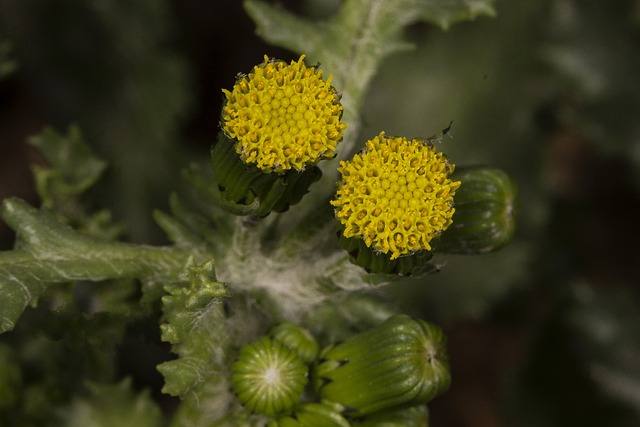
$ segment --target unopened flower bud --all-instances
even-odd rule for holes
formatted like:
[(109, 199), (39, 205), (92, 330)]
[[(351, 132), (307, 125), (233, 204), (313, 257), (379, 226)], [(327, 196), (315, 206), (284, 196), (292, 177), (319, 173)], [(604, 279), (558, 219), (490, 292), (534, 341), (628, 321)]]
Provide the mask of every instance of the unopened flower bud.
[(282, 412), (290, 410), (300, 402), (301, 396), (308, 381), (308, 368), (293, 350), (286, 347), (281, 343), (268, 337), (263, 337), (242, 348), (237, 360), (232, 367), (231, 383), (233, 390), (241, 404), (250, 411), (272, 417)]
[(490, 252), (501, 248), (509, 242), (514, 234), (517, 198), (517, 190), (515, 184), (507, 174), (499, 169), (482, 167), (470, 167), (457, 170), (452, 177), (459, 180), (462, 184), (456, 193), (454, 199), (456, 210), (452, 218), (453, 223), (434, 243), (434, 250), (440, 252), (462, 254), (477, 254)]
[(338, 403), (344, 407), (344, 414), (350, 416), (362, 416), (391, 408), (424, 404), (448, 389), (451, 380), (445, 345), (445, 336), (440, 328), (424, 321), (400, 314), (391, 317), (373, 329), (357, 334), (323, 352), (313, 374), (314, 387), (323, 399)]

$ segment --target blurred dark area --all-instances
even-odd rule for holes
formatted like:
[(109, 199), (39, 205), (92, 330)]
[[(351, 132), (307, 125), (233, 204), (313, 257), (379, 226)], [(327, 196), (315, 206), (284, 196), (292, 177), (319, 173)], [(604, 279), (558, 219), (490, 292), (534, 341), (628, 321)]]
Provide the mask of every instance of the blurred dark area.
[[(438, 276), (408, 280), (388, 291), (388, 295), (409, 312), (442, 324), (448, 334), (453, 377), (453, 388), (430, 405), (433, 426), (464, 427), (546, 426), (637, 426), (640, 421), (640, 120), (640, 1), (497, 0), (497, 17), (459, 24), (445, 32), (422, 23), (406, 31), (416, 49), (390, 58), (374, 81), (363, 112), (363, 136), (384, 130), (409, 136), (433, 133), (454, 119), (453, 138), (444, 149), (458, 163), (484, 163), (501, 167), (514, 177), (520, 189), (519, 229), (513, 243), (497, 253), (472, 258), (449, 257)], [(45, 164), (42, 156), (26, 142), (48, 125), (63, 132), (76, 122), (94, 151), (110, 163), (101, 192), (90, 203), (113, 210), (115, 220), (124, 223), (126, 240), (159, 244), (165, 240), (151, 219), (151, 209), (165, 207), (169, 192), (177, 188), (180, 170), (191, 161), (207, 162), (209, 146), (216, 136), (223, 88), (232, 86), (236, 73), (250, 70), (265, 54), (291, 60), (297, 54), (263, 43), (239, 1), (151, 0), (102, 2), (39, 0), (0, 0), (0, 43), (7, 42), (5, 61), (15, 61), (16, 69), (0, 77), (0, 198), (19, 197), (39, 205), (30, 166)], [(284, 1), (284, 6), (302, 15), (324, 18), (341, 3), (336, 1)], [(6, 225), (0, 222), (0, 250), (12, 249), (14, 236)], [(123, 364), (136, 376), (135, 360)]]

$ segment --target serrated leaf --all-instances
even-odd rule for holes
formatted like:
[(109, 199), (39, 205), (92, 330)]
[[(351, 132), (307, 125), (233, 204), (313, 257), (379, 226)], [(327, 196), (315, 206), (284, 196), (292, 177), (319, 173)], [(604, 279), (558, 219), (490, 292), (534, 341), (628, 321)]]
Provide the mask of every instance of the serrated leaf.
[(162, 298), (163, 309), (162, 340), (172, 344), (172, 351), (179, 355), (178, 359), (160, 364), (157, 369), (165, 376), (164, 392), (176, 396), (185, 397), (190, 391), (197, 391), (210, 376), (212, 370), (218, 369), (225, 356), (225, 349), (229, 343), (229, 338), (224, 321), (224, 310), (221, 302), (223, 297), (229, 296), (226, 286), (215, 279), (214, 261), (209, 261), (199, 266), (189, 267), (189, 281), (171, 284), (164, 287), (169, 294)]
[[(78, 126), (72, 124), (69, 128), (67, 135), (62, 135), (51, 128), (47, 128), (39, 135), (32, 137), (29, 142), (41, 152), (55, 172), (49, 179), (56, 180), (57, 189), (71, 195), (78, 195), (95, 183), (106, 169), (107, 163), (95, 155), (89, 147), (85, 144), (80, 130)], [(52, 197), (48, 194), (40, 194), (41, 198)], [(38, 189), (44, 191), (47, 187)]]
[(95, 184), (106, 168), (106, 163), (91, 154), (88, 148), (83, 142), (77, 127), (71, 127), (68, 137), (60, 135), (50, 128), (45, 130), (42, 134), (31, 138), (30, 143), (39, 149), (49, 163), (50, 167), (31, 166), (35, 182), (35, 186), (43, 207), (54, 210), (64, 219), (72, 221), (80, 219), (79, 223), (84, 222), (85, 212), (79, 201), (79, 196)]
[(190, 254), (176, 248), (136, 245), (119, 242), (108, 242), (84, 235), (61, 223), (48, 210), (38, 210), (18, 198), (5, 199), (0, 209), (0, 216), (17, 234), (16, 250), (0, 252), (0, 333), (13, 329), (17, 320), (27, 305), (34, 305), (49, 284), (79, 280), (96, 281), (121, 278), (154, 279), (161, 281), (177, 281), (190, 258)]
[(49, 165), (45, 168), (38, 166), (32, 167), (37, 192), (41, 200), (43, 206), (56, 212), (61, 219), (87, 234), (109, 240), (116, 240), (121, 234), (124, 227), (120, 224), (113, 223), (110, 211), (104, 210), (89, 214), (81, 201), (80, 197), (100, 179), (107, 167), (107, 163), (93, 153), (89, 146), (85, 144), (79, 126), (71, 125), (66, 135), (60, 134), (51, 128), (47, 128), (38, 135), (31, 138), (29, 142), (42, 153)]
[(193, 253), (196, 258), (195, 262), (201, 262), (212, 256), (221, 257), (228, 249), (233, 232), (232, 217), (220, 208), (221, 196), (215, 184), (210, 170), (206, 170), (200, 165), (192, 164), (182, 171), (182, 176), (189, 187), (185, 197), (172, 193), (169, 199), (171, 215), (165, 213), (158, 210), (154, 211), (154, 219), (158, 225), (167, 235), (169, 239), (179, 247), (186, 249)]
[(68, 427), (84, 427), (89, 426), (112, 427), (155, 427), (165, 425), (161, 410), (150, 397), (148, 391), (136, 393), (132, 390), (131, 381), (127, 379), (117, 384), (112, 385), (94, 384), (89, 384), (90, 396), (86, 398), (76, 398), (70, 407), (62, 410), (64, 425)]
[(169, 293), (162, 298), (163, 310), (163, 322), (161, 326), (162, 340), (172, 344), (172, 351), (179, 356), (176, 360), (162, 363), (157, 368), (165, 378), (164, 392), (181, 398), (182, 402), (173, 421), (173, 425), (211, 425), (222, 418), (238, 405), (230, 391), (227, 373), (228, 358), (233, 341), (226, 320), (222, 300), (230, 295), (225, 285), (217, 281), (214, 266), (214, 260), (210, 260), (200, 265), (189, 267), (188, 280), (168, 285), (164, 288)]
[[(211, 253), (213, 241), (207, 239), (211, 233), (211, 229), (206, 222), (205, 218), (198, 217), (195, 213), (188, 214), (185, 206), (184, 211), (178, 211), (178, 206), (183, 206), (182, 202), (177, 195), (172, 194), (170, 198), (170, 205), (174, 215), (170, 215), (158, 210), (153, 212), (153, 216), (155, 221), (173, 243), (180, 247), (187, 248), (201, 257), (206, 256), (207, 253)], [(203, 234), (198, 234), (199, 230)]]

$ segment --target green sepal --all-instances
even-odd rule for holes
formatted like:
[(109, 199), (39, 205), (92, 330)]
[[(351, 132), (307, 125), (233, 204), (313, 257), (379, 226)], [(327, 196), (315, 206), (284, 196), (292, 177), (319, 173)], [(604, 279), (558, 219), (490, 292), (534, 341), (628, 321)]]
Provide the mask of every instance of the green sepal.
[(350, 423), (340, 414), (338, 409), (331, 405), (323, 403), (307, 403), (296, 408), (292, 414), (282, 416), (275, 420), (270, 421), (266, 427), (349, 427)]
[(392, 260), (389, 255), (375, 250), (367, 246), (363, 240), (355, 237), (345, 237), (341, 231), (339, 237), (340, 246), (348, 252), (350, 261), (354, 264), (364, 268), (367, 272), (378, 274), (410, 275), (417, 276), (437, 271), (437, 267), (429, 262), (434, 255), (428, 251), (421, 251)]
[(255, 179), (260, 177), (263, 173), (257, 168), (243, 162), (237, 154), (234, 147), (235, 141), (227, 137), (223, 132), (219, 132), (217, 140), (211, 147), (211, 152), (212, 168), (215, 180), (219, 185), (224, 198), (229, 201), (235, 203), (250, 204), (253, 200), (253, 196), (250, 191), (250, 185)]
[(377, 412), (368, 416), (364, 417), (358, 426), (363, 427), (429, 427), (429, 415), (427, 405), (420, 405), (407, 408), (397, 409), (393, 409), (386, 411)]
[(436, 252), (462, 254), (479, 254), (494, 251), (506, 245), (511, 239), (515, 230), (515, 224), (517, 200), (517, 189), (515, 183), (506, 173), (499, 169), (483, 167), (459, 168), (451, 175), (451, 179), (461, 181), (461, 186), (457, 189), (454, 199), (455, 212), (452, 218), (452, 223), (432, 245)]
[(274, 339), (280, 342), (287, 347), (295, 351), (298, 355), (305, 363), (310, 364), (316, 360), (320, 349), (317, 341), (310, 332), (291, 322), (281, 322), (270, 330), (269, 335)]
[(319, 180), (322, 174), (319, 168), (315, 165), (307, 168), (303, 171), (290, 170), (282, 174), (274, 173), (265, 173), (253, 165), (244, 163), (234, 149), (235, 141), (226, 136), (224, 132), (220, 132), (217, 141), (213, 145), (211, 151), (212, 166), (214, 178), (218, 185), (219, 199), (219, 206), (236, 215), (249, 215), (261, 217), (267, 216), (271, 211), (282, 212), (288, 210), (291, 205), (298, 203), (307, 192), (311, 184)]
[(407, 407), (426, 403), (449, 388), (451, 380), (446, 350), (446, 339), (441, 329), (422, 320), (399, 314), (391, 317), (381, 324), (369, 330), (352, 336), (343, 342), (327, 348), (321, 354), (319, 360), (313, 371), (313, 386), (322, 398), (344, 406), (344, 414), (351, 417), (357, 417), (396, 407)]

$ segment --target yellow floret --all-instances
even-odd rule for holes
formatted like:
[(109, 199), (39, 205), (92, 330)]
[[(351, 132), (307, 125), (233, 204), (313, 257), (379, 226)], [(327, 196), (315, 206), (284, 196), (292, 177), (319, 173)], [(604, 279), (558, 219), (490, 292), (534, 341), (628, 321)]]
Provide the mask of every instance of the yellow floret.
[(325, 82), (322, 78), (322, 72), (314, 67), (308, 67), (303, 63), (304, 55), (287, 65), (285, 61), (271, 60), (265, 54), (264, 63), (258, 65), (247, 75), (239, 78), (231, 91), (223, 89), (226, 99), (222, 117), (222, 128), (229, 137), (237, 141), (235, 149), (245, 163), (253, 164), (263, 171), (283, 173), (291, 169), (302, 170), (322, 159), (334, 157), (337, 143), (341, 140), (346, 125), (340, 122), (342, 110), (338, 95), (331, 85), (331, 75)]
[(442, 153), (438, 153), (433, 146), (422, 140), (410, 140), (400, 137), (387, 137), (383, 131), (380, 135), (367, 142), (363, 151), (355, 155), (351, 161), (342, 161), (339, 170), (342, 176), (335, 199), (331, 202), (336, 208), (336, 216), (343, 226), (345, 237), (361, 238), (369, 248), (389, 255), (393, 259), (422, 250), (431, 250), (430, 241), (452, 224), (453, 206), (453, 197), (461, 182), (448, 179), (455, 166), (449, 163)]

